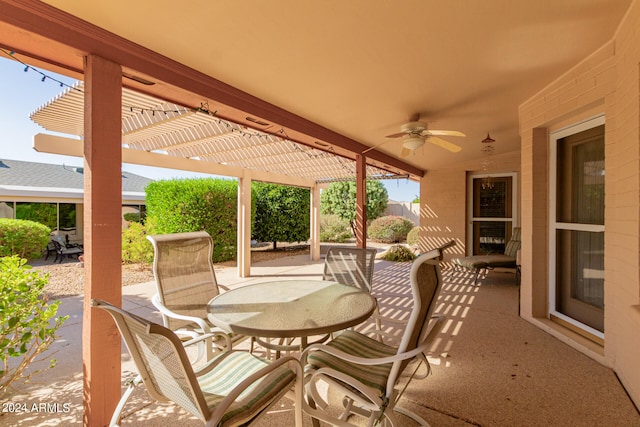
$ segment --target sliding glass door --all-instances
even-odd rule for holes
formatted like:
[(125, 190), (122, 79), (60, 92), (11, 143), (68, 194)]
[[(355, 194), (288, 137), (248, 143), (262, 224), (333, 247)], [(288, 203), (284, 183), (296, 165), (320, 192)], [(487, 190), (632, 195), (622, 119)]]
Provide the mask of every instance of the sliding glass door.
[(604, 143), (604, 117), (600, 117), (551, 135), (552, 150), (551, 235), (550, 315), (568, 323), (599, 339), (604, 338), (604, 208), (605, 172)]

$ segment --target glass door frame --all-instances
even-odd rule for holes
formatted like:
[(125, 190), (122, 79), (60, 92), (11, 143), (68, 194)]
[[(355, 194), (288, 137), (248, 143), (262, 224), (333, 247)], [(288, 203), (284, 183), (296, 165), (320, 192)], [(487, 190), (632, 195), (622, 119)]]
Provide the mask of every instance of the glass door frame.
[[(469, 250), (467, 254), (474, 255), (474, 222), (511, 222), (511, 228), (518, 226), (518, 189), (517, 172), (507, 172), (509, 173), (473, 174), (469, 174), (467, 184), (468, 191), (467, 210), (467, 219), (468, 217), (466, 246)], [(479, 179), (486, 178), (491, 177), (497, 178), (504, 177), (511, 177), (511, 186), (512, 190), (511, 199), (511, 218), (474, 217), (474, 180)]]
[(549, 137), (549, 208), (548, 212), (549, 218), (549, 256), (548, 261), (549, 271), (548, 282), (549, 286), (548, 301), (548, 313), (549, 319), (557, 318), (575, 328), (604, 341), (604, 333), (560, 312), (556, 309), (558, 301), (557, 296), (558, 289), (556, 281), (557, 243), (556, 234), (558, 230), (594, 232), (605, 232), (605, 225), (592, 224), (569, 223), (557, 221), (557, 160), (558, 141), (568, 136), (582, 132), (605, 124), (605, 115), (597, 115), (580, 122), (556, 131), (550, 132)]

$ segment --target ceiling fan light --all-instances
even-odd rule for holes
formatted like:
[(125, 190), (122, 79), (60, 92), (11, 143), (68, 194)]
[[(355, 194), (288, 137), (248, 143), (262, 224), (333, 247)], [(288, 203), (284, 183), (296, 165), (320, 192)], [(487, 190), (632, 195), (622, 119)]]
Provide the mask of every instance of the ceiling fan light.
[(406, 149), (414, 150), (420, 147), (424, 144), (424, 139), (421, 137), (410, 137), (403, 140), (403, 147), (408, 148)]

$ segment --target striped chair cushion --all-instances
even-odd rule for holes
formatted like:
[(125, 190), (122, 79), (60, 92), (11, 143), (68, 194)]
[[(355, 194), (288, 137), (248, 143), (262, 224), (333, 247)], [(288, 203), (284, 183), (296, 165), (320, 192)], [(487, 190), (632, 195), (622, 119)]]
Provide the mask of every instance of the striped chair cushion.
[[(369, 387), (379, 390), (381, 396), (385, 394), (386, 388), (386, 384), (392, 365), (391, 363), (382, 365), (370, 366), (359, 365), (350, 363), (321, 351), (314, 351), (309, 354), (307, 369), (318, 369), (324, 367), (331, 368), (346, 374)], [(333, 347), (351, 355), (368, 358), (375, 358), (392, 356), (397, 354), (397, 349), (393, 347), (386, 345), (374, 339), (354, 331), (346, 330), (326, 345)]]
[[(270, 363), (265, 360), (257, 357), (247, 352), (237, 351), (224, 353), (213, 359), (203, 370), (213, 365), (217, 367), (197, 378), (202, 390), (208, 407), (212, 411), (233, 388), (244, 379)], [(241, 394), (226, 412), (219, 425), (223, 426), (230, 425), (243, 425), (255, 417), (279, 394), (289, 389), (294, 385), (296, 374), (286, 366), (282, 366), (254, 383)]]

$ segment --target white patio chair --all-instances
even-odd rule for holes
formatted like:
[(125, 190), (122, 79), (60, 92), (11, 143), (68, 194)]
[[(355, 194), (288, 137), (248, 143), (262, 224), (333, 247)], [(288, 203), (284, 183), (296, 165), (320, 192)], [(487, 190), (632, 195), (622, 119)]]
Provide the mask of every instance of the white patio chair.
[(324, 265), (323, 280), (332, 280), (344, 284), (353, 286), (366, 291), (371, 292), (375, 257), (377, 251), (374, 249), (369, 249), (346, 247), (332, 247), (327, 252)]
[[(237, 426), (250, 424), (261, 416), (276, 402), (294, 387), (295, 391), (295, 426), (302, 427), (302, 370), (299, 361), (292, 357), (282, 358), (272, 362), (257, 357), (247, 352), (227, 350), (219, 354), (195, 371), (189, 361), (182, 342), (175, 333), (162, 326), (139, 317), (103, 301), (91, 300), (92, 306), (106, 310), (113, 317), (139, 372), (139, 376), (124, 393), (112, 417), (110, 425), (117, 426), (120, 421), (120, 414), (136, 383), (143, 382), (150, 396), (157, 401), (171, 401), (198, 418), (207, 426)], [(203, 339), (204, 335), (196, 339)]]
[[(413, 301), (413, 306), (398, 348), (391, 346), (356, 331), (347, 330), (326, 344), (317, 344), (310, 346), (303, 352), (301, 360), (305, 368), (305, 389), (308, 402), (304, 409), (314, 418), (314, 425), (320, 420), (336, 426), (351, 426), (347, 418), (353, 414), (367, 417), (369, 426), (384, 418), (394, 426), (400, 425), (394, 411), (405, 414), (422, 425), (429, 425), (422, 417), (397, 405), (406, 386), (412, 378), (425, 378), (431, 370), (425, 354), (442, 325), (445, 316), (432, 316), (442, 283), (439, 263), (443, 249), (439, 248), (422, 255), (415, 260), (410, 271), (410, 279)], [(321, 390), (327, 384), (344, 396), (343, 407), (340, 416), (335, 416), (325, 409), (331, 404), (323, 397)], [(425, 368), (419, 372), (423, 363)]]
[[(154, 248), (153, 270), (157, 289), (157, 293), (152, 298), (152, 303), (161, 313), (164, 325), (182, 337), (194, 338), (200, 335), (222, 330), (209, 322), (207, 318), (207, 304), (212, 298), (220, 293), (220, 288), (227, 289), (217, 284), (212, 259), (213, 241), (210, 235), (204, 231), (146, 236)], [(209, 361), (216, 352), (224, 349), (224, 342), (214, 342), (210, 334), (208, 339), (203, 342), (195, 362), (199, 361), (204, 354)], [(230, 335), (233, 343), (246, 338), (239, 335)]]

